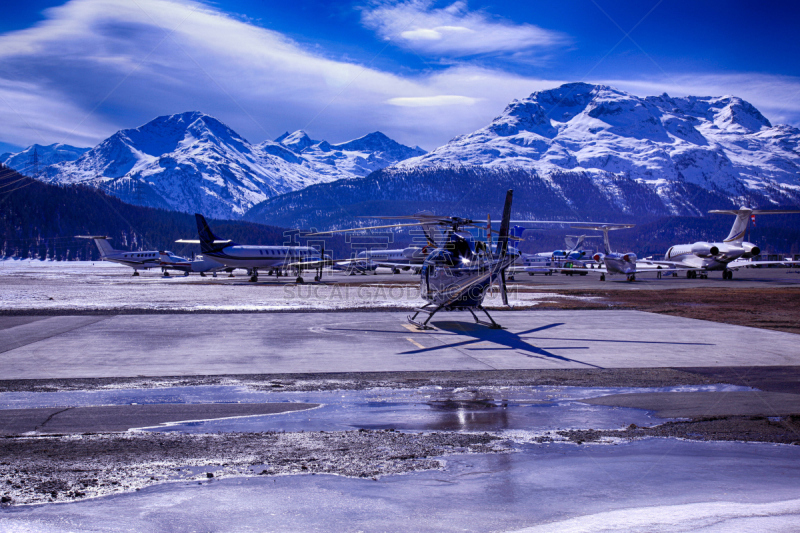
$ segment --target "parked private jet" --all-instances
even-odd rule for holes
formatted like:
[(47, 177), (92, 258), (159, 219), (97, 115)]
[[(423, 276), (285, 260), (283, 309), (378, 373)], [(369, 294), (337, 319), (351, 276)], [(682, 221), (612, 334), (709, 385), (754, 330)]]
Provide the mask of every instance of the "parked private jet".
[(698, 242), (691, 244), (675, 245), (670, 248), (662, 261), (649, 261), (650, 264), (677, 267), (687, 270), (687, 278), (706, 278), (709, 271), (722, 271), (723, 279), (733, 279), (733, 270), (749, 266), (776, 264), (785, 264), (779, 261), (741, 261), (760, 255), (759, 246), (743, 240), (750, 221), (754, 215), (779, 214), (798, 214), (800, 210), (761, 210), (742, 207), (737, 210), (713, 210), (708, 212), (714, 214), (731, 214), (736, 216), (728, 237), (722, 242), (711, 243), (705, 242)]
[(637, 271), (637, 256), (631, 252), (625, 253), (613, 252), (610, 246), (608, 232), (614, 230), (627, 229), (635, 226), (631, 224), (604, 224), (600, 225), (584, 224), (570, 226), (574, 229), (586, 229), (599, 231), (603, 232), (604, 253), (597, 252), (593, 255), (592, 259), (603, 267), (589, 271), (600, 273), (600, 280), (605, 281), (605, 274), (618, 274), (625, 275), (628, 281), (635, 281), (635, 275)]

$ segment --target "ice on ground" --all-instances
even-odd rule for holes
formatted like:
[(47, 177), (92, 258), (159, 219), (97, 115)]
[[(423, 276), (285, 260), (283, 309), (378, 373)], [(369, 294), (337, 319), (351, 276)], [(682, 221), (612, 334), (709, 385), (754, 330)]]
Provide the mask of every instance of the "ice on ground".
[(694, 532), (716, 532), (725, 533), (733, 531), (796, 531), (800, 517), (800, 498), (791, 500), (765, 503), (717, 502), (706, 502), (682, 505), (659, 506), (623, 509), (563, 520), (519, 530), (513, 533), (572, 533), (641, 532), (658, 531), (663, 533)]

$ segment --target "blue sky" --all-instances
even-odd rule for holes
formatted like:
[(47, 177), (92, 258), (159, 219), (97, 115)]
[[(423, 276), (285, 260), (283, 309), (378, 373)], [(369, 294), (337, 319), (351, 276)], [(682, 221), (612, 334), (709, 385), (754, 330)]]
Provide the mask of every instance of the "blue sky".
[(31, 0), (2, 4), (0, 18), (0, 149), (58, 142), (90, 147), (121, 128), (135, 127), (159, 115), (198, 110), (216, 116), (254, 143), (273, 138), (288, 130), (305, 129), (312, 137), (338, 143), (378, 130), (406, 144), (432, 149), (453, 137), (486, 125), (510, 100), (569, 81), (606, 83), (641, 96), (654, 94), (739, 95), (754, 104), (774, 123), (800, 124), (800, 4), (793, 2), (584, 1), (402, 2), (375, 1), (319, 2), (136, 0)]

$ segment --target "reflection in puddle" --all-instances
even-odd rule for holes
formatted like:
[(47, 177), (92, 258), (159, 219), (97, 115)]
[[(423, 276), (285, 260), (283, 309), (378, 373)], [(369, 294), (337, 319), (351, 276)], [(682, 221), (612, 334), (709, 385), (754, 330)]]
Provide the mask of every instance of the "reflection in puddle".
[(322, 404), (318, 409), (288, 413), (175, 423), (146, 429), (153, 431), (193, 433), (284, 431), (289, 432), (312, 431), (339, 431), (357, 429), (394, 429), (408, 431), (527, 431), (536, 433), (556, 429), (582, 428), (609, 429), (632, 423), (645, 426), (661, 422), (646, 411), (582, 404), (578, 400), (610, 394), (645, 392), (748, 390), (742, 387), (721, 385), (717, 386), (674, 387), (653, 389), (631, 388), (529, 387), (501, 387), (445, 389), (433, 386), (402, 390), (392, 389), (375, 389), (360, 391), (280, 392), (254, 390), (244, 386), (205, 386), (144, 389), (34, 393), (28, 392), (0, 394), (0, 409), (36, 407), (179, 403), (233, 403), (300, 402)]

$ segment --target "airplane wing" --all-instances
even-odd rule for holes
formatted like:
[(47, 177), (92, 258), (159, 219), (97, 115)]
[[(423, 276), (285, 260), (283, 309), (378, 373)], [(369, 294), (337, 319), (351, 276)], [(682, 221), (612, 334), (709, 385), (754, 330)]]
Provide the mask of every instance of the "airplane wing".
[(645, 272), (662, 270), (662, 272), (682, 271), (693, 270), (704, 270), (703, 268), (687, 266), (681, 263), (666, 261), (639, 260), (636, 264), (637, 271)]
[[(180, 239), (175, 241), (176, 243), (189, 244), (200, 244), (201, 241), (197, 239)], [(214, 239), (213, 244), (225, 244), (233, 242), (229, 239), (230, 240), (215, 240)]]
[(788, 266), (791, 265), (798, 264), (798, 261), (787, 260), (782, 261), (734, 261), (728, 264), (727, 268), (730, 270), (736, 270), (747, 267), (754, 266), (784, 265)]
[(285, 266), (289, 267), (293, 267), (314, 268), (344, 264), (357, 263), (369, 263), (371, 260), (367, 258), (356, 258), (354, 259), (338, 259), (340, 260), (329, 259), (313, 261), (303, 261), (290, 263)]
[(507, 268), (508, 271), (517, 273), (530, 272), (552, 271), (553, 272), (569, 272), (583, 274), (595, 273), (600, 274), (608, 273), (607, 269), (601, 266), (593, 269), (587, 268), (575, 268), (551, 266), (514, 266)]
[(668, 261), (664, 260), (637, 260), (637, 269), (641, 266), (648, 268), (657, 269), (657, 266), (667, 267), (671, 269), (680, 270), (705, 270), (704, 268), (698, 267), (691, 267), (679, 262)]

